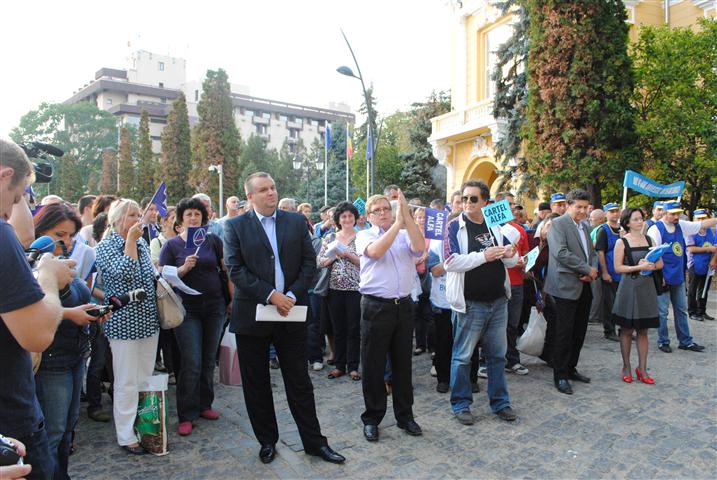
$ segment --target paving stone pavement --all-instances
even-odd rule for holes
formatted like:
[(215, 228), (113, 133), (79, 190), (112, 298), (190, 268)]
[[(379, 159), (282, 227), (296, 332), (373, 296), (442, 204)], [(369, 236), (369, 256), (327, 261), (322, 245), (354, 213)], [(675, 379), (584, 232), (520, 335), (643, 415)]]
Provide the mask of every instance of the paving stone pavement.
[[(169, 392), (169, 456), (130, 456), (117, 446), (113, 425), (90, 421), (84, 407), (76, 431), (76, 453), (70, 457), (70, 473), (73, 479), (139, 479), (310, 478), (556, 478), (590, 479), (595, 478), (715, 478), (717, 471), (717, 322), (688, 322), (695, 341), (708, 347), (703, 354), (677, 350), (672, 321), (669, 326), (674, 352), (670, 355), (656, 350), (656, 330), (650, 330), (649, 372), (656, 380), (655, 386), (621, 382), (619, 344), (602, 339), (602, 326), (590, 324), (578, 369), (593, 379), (589, 385), (574, 383), (574, 396), (559, 394), (552, 385), (552, 371), (536, 358), (523, 356), (523, 363), (531, 370), (528, 376), (507, 375), (511, 401), (520, 418), (514, 423), (503, 422), (490, 412), (486, 395), (486, 380), (480, 380), (481, 392), (474, 395), (473, 411), (478, 421), (472, 427), (459, 424), (450, 413), (449, 394), (435, 393), (435, 378), (429, 376), (430, 355), (414, 356), (413, 369), (416, 421), (423, 427), (423, 437), (410, 437), (396, 427), (389, 401), (389, 412), (380, 427), (380, 443), (365, 442), (359, 416), (363, 408), (360, 382), (352, 382), (347, 376), (333, 380), (326, 379), (327, 371), (311, 372), (321, 426), (332, 447), (347, 457), (347, 462), (339, 467), (304, 454), (287, 403), (279, 370), (271, 371), (280, 435), (277, 458), (267, 466), (258, 460), (258, 448), (245, 410), (242, 388), (217, 385), (215, 407), (223, 416), (217, 421), (198, 420), (190, 437), (178, 437), (173, 386)], [(717, 317), (717, 290), (713, 290), (708, 310)], [(637, 362), (633, 348), (633, 369)]]

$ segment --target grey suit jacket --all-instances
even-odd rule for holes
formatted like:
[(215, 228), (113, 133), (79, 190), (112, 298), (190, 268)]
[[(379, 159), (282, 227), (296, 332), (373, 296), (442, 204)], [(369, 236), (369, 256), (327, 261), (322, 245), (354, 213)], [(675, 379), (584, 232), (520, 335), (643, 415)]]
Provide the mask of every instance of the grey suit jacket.
[(547, 236), (549, 251), (548, 269), (545, 284), (545, 292), (555, 297), (573, 300), (580, 299), (584, 283), (578, 277), (589, 274), (592, 267), (597, 267), (597, 257), (590, 238), (589, 231), (582, 221), (578, 227), (584, 232), (587, 243), (588, 253), (586, 257), (577, 227), (570, 216), (566, 213), (553, 221)]

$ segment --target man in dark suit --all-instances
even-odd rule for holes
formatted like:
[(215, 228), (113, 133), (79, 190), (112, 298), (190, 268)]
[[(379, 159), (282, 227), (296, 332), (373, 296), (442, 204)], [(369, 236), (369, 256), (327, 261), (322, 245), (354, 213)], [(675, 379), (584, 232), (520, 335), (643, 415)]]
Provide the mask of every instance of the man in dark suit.
[(316, 413), (313, 387), (307, 371), (306, 356), (306, 322), (256, 322), (257, 305), (274, 305), (280, 315), (286, 317), (295, 305), (308, 305), (308, 289), (316, 267), (316, 258), (303, 215), (277, 210), (278, 198), (275, 183), (268, 173), (258, 172), (246, 178), (245, 189), (248, 200), (253, 204), (253, 209), (226, 222), (224, 237), (225, 258), (231, 279), (236, 286), (233, 303), (230, 331), (235, 333), (246, 406), (253, 430), (261, 446), (259, 455), (262, 462), (269, 463), (274, 459), (278, 432), (270, 381), (268, 355), (270, 342), (274, 344), (281, 364), (281, 370), (290, 409), (297, 426), (306, 453), (334, 463), (343, 463), (345, 458), (331, 449), (321, 432)]
[(574, 189), (567, 196), (567, 212), (554, 220), (548, 234), (549, 255), (548, 270), (545, 285), (545, 292), (553, 296), (556, 305), (555, 336), (553, 346), (554, 383), (559, 392), (567, 394), (573, 394), (569, 379), (589, 384), (590, 378), (579, 373), (576, 368), (586, 332), (592, 297), (590, 282), (597, 278), (597, 259), (585, 221), (591, 196), (585, 190)]

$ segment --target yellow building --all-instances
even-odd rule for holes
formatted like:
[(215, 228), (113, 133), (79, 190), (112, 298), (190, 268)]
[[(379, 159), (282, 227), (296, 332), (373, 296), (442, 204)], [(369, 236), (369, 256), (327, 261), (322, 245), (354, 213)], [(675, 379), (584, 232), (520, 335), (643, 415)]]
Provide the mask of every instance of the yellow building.
[[(492, 116), (494, 85), (490, 80), (495, 64), (494, 50), (511, 35), (513, 15), (501, 15), (490, 0), (451, 0), (450, 5), (454, 14), (452, 57), (452, 111), (432, 119), (432, 133), (429, 139), (433, 147), (434, 156), (447, 168), (447, 191), (449, 196), (467, 179), (481, 179), (489, 185), (493, 194), (497, 190), (498, 169), (493, 150), (493, 144), (500, 134), (500, 120)], [(717, 0), (625, 0), (628, 22), (632, 25), (629, 38), (634, 41), (637, 37), (637, 30), (642, 25), (669, 25), (673, 27), (695, 26), (699, 17), (714, 18), (717, 14)], [(528, 207), (529, 216), (533, 206), (531, 201)]]

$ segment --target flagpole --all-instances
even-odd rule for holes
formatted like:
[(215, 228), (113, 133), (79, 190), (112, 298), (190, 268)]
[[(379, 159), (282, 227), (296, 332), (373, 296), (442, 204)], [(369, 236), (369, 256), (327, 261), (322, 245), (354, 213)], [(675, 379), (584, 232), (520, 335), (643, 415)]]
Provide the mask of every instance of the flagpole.
[(328, 150), (330, 143), (330, 130), (327, 123), (326, 132), (325, 134), (326, 136), (324, 152), (324, 195), (324, 205), (328, 205), (328, 167), (329, 169), (328, 160)]
[(347, 121), (346, 126), (346, 166), (345, 164), (346, 170), (346, 201), (349, 202), (349, 159), (350, 161), (349, 154), (349, 139), (350, 137), (349, 124)]

